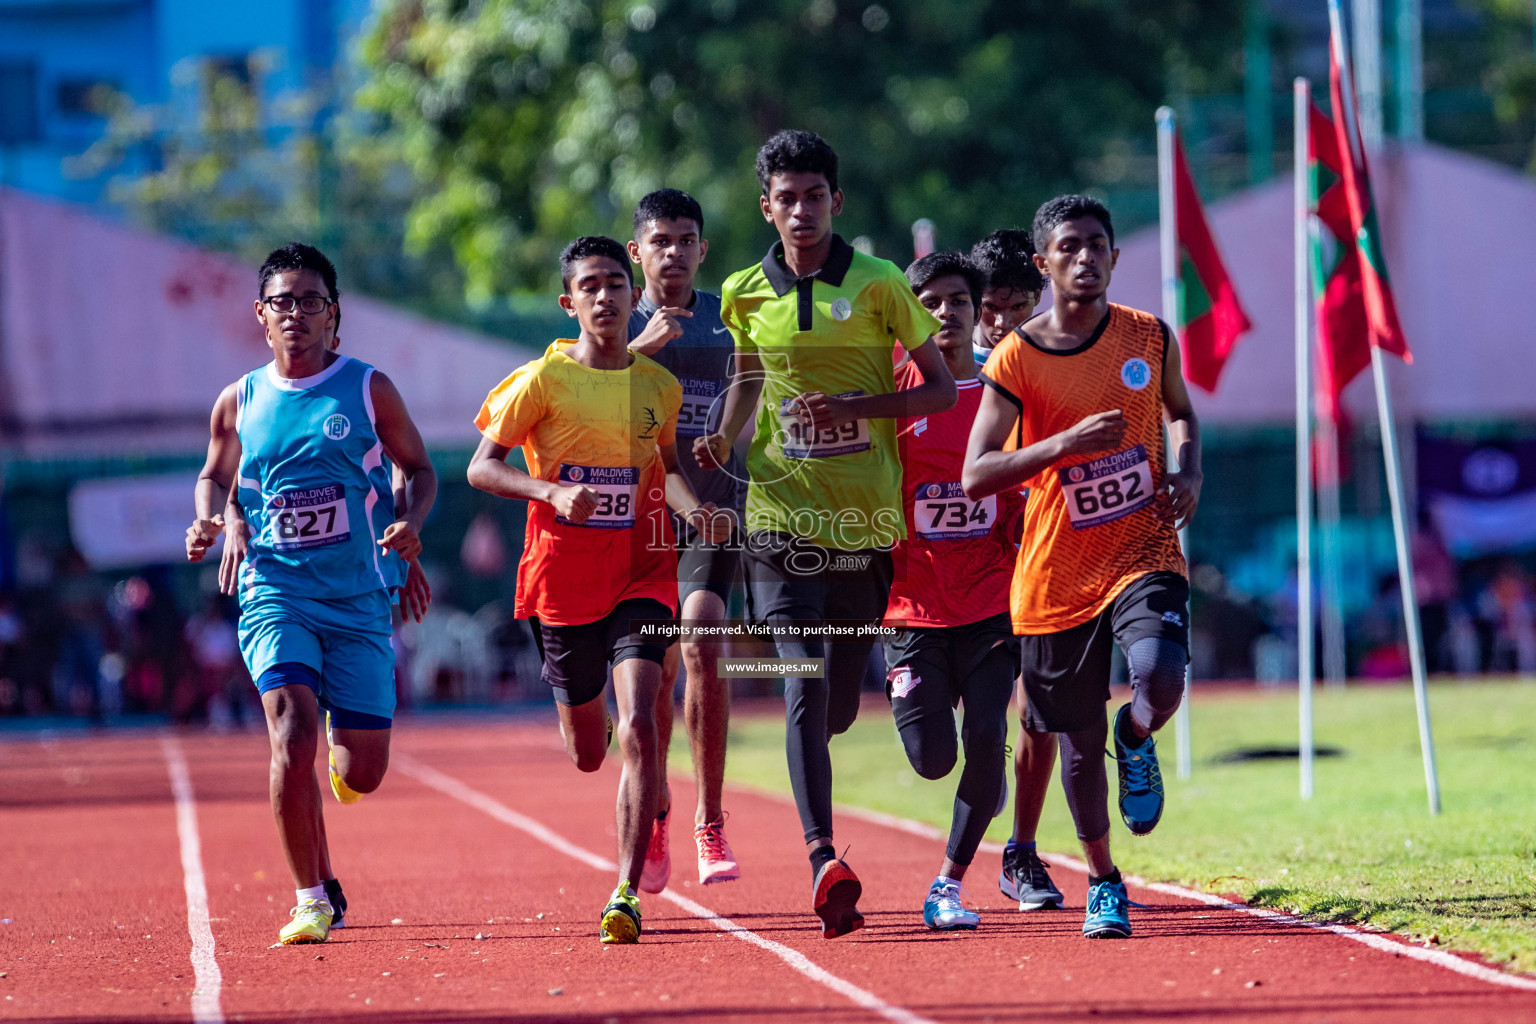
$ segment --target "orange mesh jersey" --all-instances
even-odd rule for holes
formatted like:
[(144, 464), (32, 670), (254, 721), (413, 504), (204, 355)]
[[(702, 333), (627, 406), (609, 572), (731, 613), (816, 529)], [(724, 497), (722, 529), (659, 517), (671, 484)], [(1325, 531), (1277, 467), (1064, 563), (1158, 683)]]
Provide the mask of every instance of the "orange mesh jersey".
[(1152, 504), (1165, 473), (1162, 378), (1168, 335), (1162, 322), (1148, 313), (1113, 304), (1090, 339), (1071, 350), (1046, 350), (1035, 343), (1021, 326), (994, 349), (981, 373), (986, 382), (1020, 411), (1011, 447), (1023, 448), (1070, 428), (1089, 415), (1119, 408), (1127, 419), (1127, 432), (1118, 451), (1065, 457), (1030, 480), (1022, 538), (1010, 591), (1010, 611), (1015, 634), (1041, 634), (1066, 630), (1098, 616), (1134, 579), (1154, 571), (1187, 572), (1175, 529), (1157, 516)]
[(576, 342), (558, 340), (539, 358), (517, 369), (491, 391), (475, 422), (485, 437), (507, 448), (522, 447), (530, 475), (549, 482), (590, 486), (597, 494), (597, 510), (581, 525), (558, 516), (552, 504), (529, 501), (524, 551), (519, 566), (513, 615), (557, 626), (586, 624), (606, 616), (622, 599), (651, 598), (677, 609), (676, 559), (672, 529), (664, 500), (665, 469), (658, 447), (673, 444), (683, 390), (674, 376), (647, 357), (636, 354), (630, 366), (619, 370), (594, 369), (577, 362), (564, 352)]

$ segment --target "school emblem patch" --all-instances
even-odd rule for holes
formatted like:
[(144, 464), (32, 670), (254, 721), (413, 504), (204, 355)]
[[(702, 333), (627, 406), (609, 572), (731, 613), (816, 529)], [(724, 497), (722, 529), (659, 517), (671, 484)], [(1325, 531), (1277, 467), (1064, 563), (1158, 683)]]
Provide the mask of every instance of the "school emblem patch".
[(350, 434), (350, 420), (344, 415), (338, 413), (332, 415), (325, 420), (322, 428), (324, 435), (329, 439), (337, 441), (345, 439)]
[(1138, 357), (1132, 357), (1123, 364), (1120, 375), (1125, 386), (1133, 390), (1142, 390), (1150, 383), (1151, 375), (1150, 368), (1146, 361)]

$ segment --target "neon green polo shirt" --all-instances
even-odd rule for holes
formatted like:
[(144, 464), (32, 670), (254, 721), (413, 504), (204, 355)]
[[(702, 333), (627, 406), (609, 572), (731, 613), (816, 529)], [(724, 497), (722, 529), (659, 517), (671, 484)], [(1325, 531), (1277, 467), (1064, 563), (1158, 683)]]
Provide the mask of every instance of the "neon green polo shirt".
[(893, 393), (893, 350), (898, 340), (909, 349), (924, 344), (941, 325), (918, 301), (901, 271), (891, 262), (862, 254), (834, 234), (831, 253), (820, 271), (799, 279), (785, 265), (781, 242), (776, 242), (761, 263), (733, 274), (722, 287), (721, 320), (731, 329), (738, 351), (759, 355), (766, 375), (748, 459), (747, 529), (789, 533), (826, 547), (852, 550), (888, 546), (905, 537), (896, 420), (860, 420), (835, 430), (803, 432), (793, 420), (791, 400), (805, 392), (875, 395)]

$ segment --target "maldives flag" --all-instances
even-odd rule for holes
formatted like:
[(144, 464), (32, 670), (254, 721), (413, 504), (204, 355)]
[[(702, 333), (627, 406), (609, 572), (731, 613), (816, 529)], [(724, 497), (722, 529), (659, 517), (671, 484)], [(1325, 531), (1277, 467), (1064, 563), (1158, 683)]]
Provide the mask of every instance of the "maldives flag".
[(1348, 203), (1343, 184), (1342, 162), (1334, 124), (1314, 105), (1309, 105), (1308, 160), (1311, 221), (1311, 280), (1317, 316), (1318, 344), (1321, 356), (1317, 372), (1317, 390), (1321, 412), (1337, 423), (1340, 419), (1339, 396), (1345, 386), (1370, 363), (1370, 326), (1366, 315), (1360, 255), (1354, 240)]
[(1251, 329), (1251, 322), (1242, 308), (1213, 237), (1191, 175), (1179, 136), (1173, 136), (1176, 226), (1179, 256), (1177, 323), (1185, 379), (1214, 394), (1220, 374), (1239, 337)]
[(1359, 134), (1353, 90), (1345, 88), (1344, 76), (1343, 37), (1336, 24), (1331, 32), (1330, 61), (1330, 93), (1334, 116), (1334, 133), (1342, 186), (1348, 212), (1354, 248), (1358, 251), (1363, 297), (1371, 344), (1411, 362), (1411, 357), (1397, 313), (1384, 258), (1363, 143)]

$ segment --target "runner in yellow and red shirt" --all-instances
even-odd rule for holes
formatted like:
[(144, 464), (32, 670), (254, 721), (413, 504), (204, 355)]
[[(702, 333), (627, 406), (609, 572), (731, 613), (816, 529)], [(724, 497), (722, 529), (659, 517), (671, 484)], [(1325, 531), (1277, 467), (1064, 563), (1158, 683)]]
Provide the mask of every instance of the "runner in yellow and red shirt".
[[(1174, 713), (1182, 697), (1188, 653), (1188, 583), (1176, 531), (1196, 510), (1202, 480), (1198, 426), (1167, 327), (1152, 315), (1107, 302), (1107, 289), (1117, 256), (1109, 210), (1088, 196), (1062, 196), (1041, 206), (1033, 225), (1037, 264), (1051, 279), (1053, 307), (1016, 330), (994, 349), (981, 373), (988, 386), (972, 432), (962, 481), (971, 499), (1029, 482), (1030, 492), (1010, 600), (1013, 630), (1020, 635), (1027, 728), (1059, 734), (1063, 785), (1091, 873), (1085, 936), (1121, 937), (1130, 935), (1127, 894), (1109, 851), (1104, 750), (1111, 644), (1121, 646), (1128, 664), (1134, 698), (1117, 712), (1113, 731), (1120, 778), (1120, 813), (1133, 834), (1150, 833), (1162, 813), (1163, 793), (1152, 735)], [(1163, 433), (1165, 415), (1180, 471), (1167, 471)]]
[[(518, 369), (491, 391), (475, 422), (484, 436), (469, 466), (469, 483), (492, 494), (529, 501), (525, 549), (519, 568), (515, 615), (533, 619), (545, 680), (553, 688), (568, 754), (582, 771), (597, 771), (608, 747), (609, 729), (603, 691), (612, 669), (624, 760), (617, 819), (619, 884), (600, 918), (603, 943), (635, 942), (640, 934), (640, 907), (633, 886), (639, 880), (660, 793), (656, 704), (672, 697), (661, 693), (662, 666), (677, 608), (677, 561), (667, 505), (712, 541), (729, 537), (735, 516), (699, 503), (676, 466), (675, 433), (682, 392), (676, 378), (651, 360), (628, 349), (630, 311), (638, 298), (626, 250), (613, 239), (588, 235), (571, 243), (562, 254), (563, 307), (580, 325), (579, 340), (554, 342), (544, 356)], [(522, 447), (528, 473), (505, 462), (513, 447)]]
[[(883, 624), (899, 631), (886, 645), (887, 689), (898, 731), (913, 769), (925, 779), (939, 779), (953, 771), (958, 755), (955, 708), (963, 703), (965, 762), (957, 787), (952, 824), (943, 863), (925, 898), (923, 912), (927, 927), (938, 930), (976, 929), (980, 918), (960, 901), (960, 884), (990, 821), (1005, 803), (1004, 758), (1008, 710), (1017, 664), (1017, 644), (1008, 619), (1009, 587), (1024, 499), (1016, 487), (972, 501), (962, 493), (961, 478), (967, 442), (983, 390), (970, 344), (984, 276), (960, 253), (933, 253), (909, 265), (905, 274), (921, 304), (942, 323), (934, 340), (956, 382), (958, 399), (951, 410), (898, 420), (898, 443), (903, 465), (902, 495), (908, 536), (893, 547), (893, 583)], [(898, 390), (920, 386), (924, 377), (915, 363), (907, 360), (894, 371)]]

